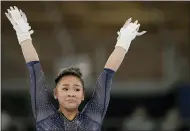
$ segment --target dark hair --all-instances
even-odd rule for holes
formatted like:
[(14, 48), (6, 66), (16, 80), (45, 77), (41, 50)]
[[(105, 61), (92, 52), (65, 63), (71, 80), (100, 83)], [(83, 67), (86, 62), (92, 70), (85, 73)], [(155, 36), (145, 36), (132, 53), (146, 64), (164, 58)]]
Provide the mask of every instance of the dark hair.
[(80, 80), (82, 84), (84, 90), (84, 82), (82, 78), (82, 74), (79, 68), (71, 67), (67, 68), (66, 68), (61, 71), (55, 79), (55, 84), (57, 85), (60, 79), (64, 77), (65, 76), (74, 76), (80, 79)]

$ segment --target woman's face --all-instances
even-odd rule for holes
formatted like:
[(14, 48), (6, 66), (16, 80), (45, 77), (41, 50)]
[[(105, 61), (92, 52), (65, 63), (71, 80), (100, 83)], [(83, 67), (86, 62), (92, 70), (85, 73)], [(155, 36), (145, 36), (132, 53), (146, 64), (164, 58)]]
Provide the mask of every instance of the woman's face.
[(58, 98), (59, 104), (60, 106), (66, 109), (73, 110), (73, 109), (77, 109), (81, 103), (84, 99), (84, 93), (83, 89), (82, 84), (79, 78), (75, 77), (76, 76), (68, 75), (70, 76), (65, 76), (62, 78), (61, 78), (56, 87), (54, 90), (54, 96), (57, 100)]

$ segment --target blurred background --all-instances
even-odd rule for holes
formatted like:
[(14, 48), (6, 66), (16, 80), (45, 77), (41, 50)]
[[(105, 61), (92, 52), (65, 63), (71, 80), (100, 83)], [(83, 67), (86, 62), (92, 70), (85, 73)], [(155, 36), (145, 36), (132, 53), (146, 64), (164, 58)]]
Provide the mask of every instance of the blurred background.
[[(50, 95), (52, 95), (52, 91), (54, 86), (54, 79), (59, 69), (74, 65), (79, 67), (82, 71), (84, 75), (86, 94), (86, 100), (82, 106), (87, 102), (97, 78), (101, 72), (116, 43), (117, 33), (128, 18), (132, 17), (133, 21), (139, 20), (141, 26), (140, 30), (147, 30), (146, 34), (134, 40), (127, 54), (123, 63), (114, 77), (112, 87), (110, 104), (103, 124), (102, 131), (129, 131), (133, 130), (154, 131), (188, 131), (190, 124), (190, 26), (190, 2), (102, 2), (39, 2), (35, 1), (31, 2), (7, 2), (3, 1), (1, 5), (1, 47), (2, 51), (1, 72), (2, 85), (1, 94), (2, 98), (1, 107), (2, 131), (35, 131), (35, 125), (30, 104), (29, 85), (29, 76), (22, 53), (12, 26), (4, 14), (10, 6), (16, 6), (22, 9), (26, 13), (29, 23), (34, 31), (32, 37), (34, 45), (39, 55), (45, 75)], [(52, 96), (52, 101), (57, 105)]]

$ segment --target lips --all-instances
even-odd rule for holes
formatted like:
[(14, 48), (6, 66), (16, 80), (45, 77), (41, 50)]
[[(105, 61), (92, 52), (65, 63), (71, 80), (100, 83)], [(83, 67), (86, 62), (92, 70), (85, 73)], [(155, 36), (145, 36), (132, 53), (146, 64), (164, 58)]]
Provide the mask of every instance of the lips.
[(71, 103), (75, 103), (76, 101), (72, 99), (68, 99), (70, 100), (67, 100), (67, 102)]

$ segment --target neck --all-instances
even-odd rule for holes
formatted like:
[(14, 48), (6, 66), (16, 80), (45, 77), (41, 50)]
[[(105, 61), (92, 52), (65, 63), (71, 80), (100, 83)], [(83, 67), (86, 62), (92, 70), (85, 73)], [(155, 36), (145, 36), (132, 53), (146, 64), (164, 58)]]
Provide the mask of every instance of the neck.
[(71, 121), (75, 118), (78, 113), (78, 110), (77, 109), (71, 110), (66, 109), (62, 107), (61, 108), (60, 106), (59, 111), (63, 113), (66, 118)]

